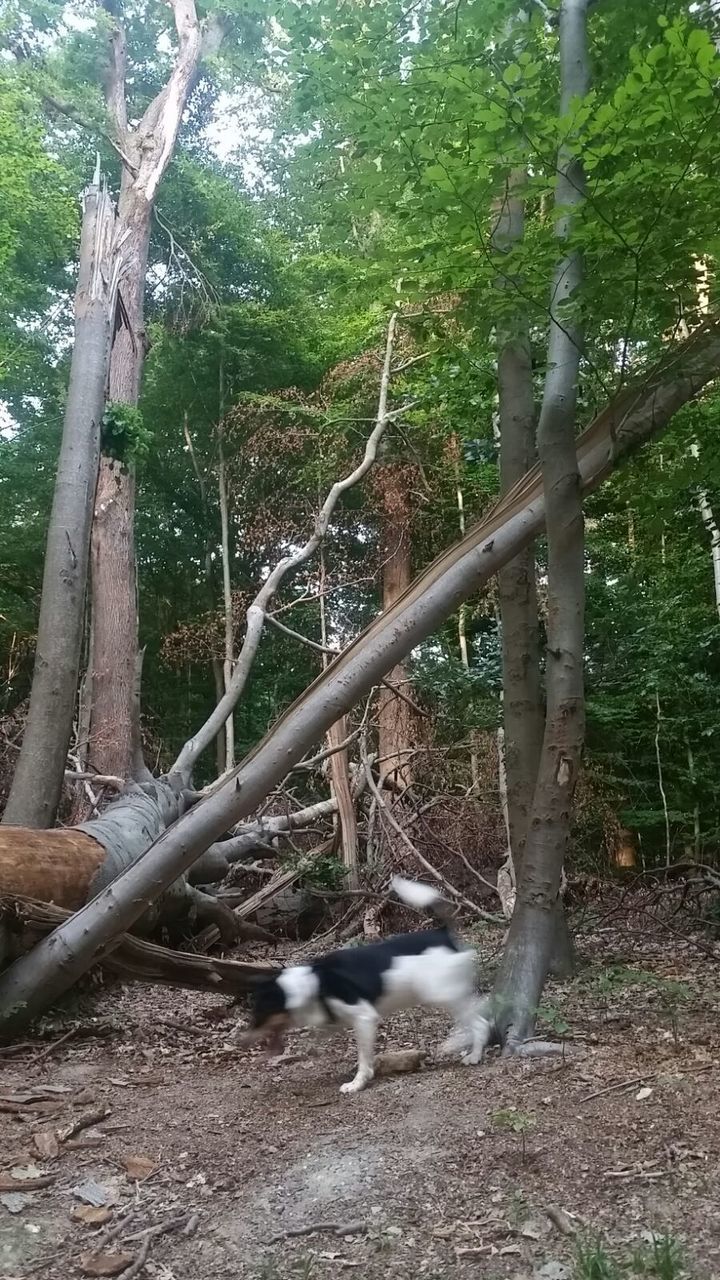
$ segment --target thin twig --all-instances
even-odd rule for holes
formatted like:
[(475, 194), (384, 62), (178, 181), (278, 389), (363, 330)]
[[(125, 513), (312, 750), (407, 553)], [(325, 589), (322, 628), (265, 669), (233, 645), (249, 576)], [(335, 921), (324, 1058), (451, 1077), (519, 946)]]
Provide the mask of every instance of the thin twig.
[[(267, 1243), (270, 1245), (279, 1243), (287, 1239), (300, 1237), (317, 1233), (340, 1235), (354, 1235), (368, 1230), (367, 1225), (362, 1222), (339, 1223), (321, 1222), (296, 1228), (291, 1228), (268, 1239)], [(124, 1273), (120, 1280), (124, 1280)]]
[[(648, 1080), (657, 1079), (664, 1072), (659, 1070), (651, 1073), (647, 1073), (612, 1084), (585, 1096), (579, 1100), (581, 1104), (619, 1090), (643, 1083)], [(678, 1074), (689, 1074), (700, 1073), (716, 1067), (717, 1063), (708, 1063), (681, 1072)]]

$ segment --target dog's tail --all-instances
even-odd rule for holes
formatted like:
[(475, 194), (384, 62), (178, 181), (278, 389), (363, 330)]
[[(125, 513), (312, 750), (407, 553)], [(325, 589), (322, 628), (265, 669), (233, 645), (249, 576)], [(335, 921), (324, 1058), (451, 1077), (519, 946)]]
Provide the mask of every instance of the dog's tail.
[(424, 911), (444, 925), (448, 925), (452, 912), (451, 906), (435, 887), (424, 883), (409, 880), (400, 876), (394, 876), (391, 881), (391, 888), (403, 902), (416, 909)]

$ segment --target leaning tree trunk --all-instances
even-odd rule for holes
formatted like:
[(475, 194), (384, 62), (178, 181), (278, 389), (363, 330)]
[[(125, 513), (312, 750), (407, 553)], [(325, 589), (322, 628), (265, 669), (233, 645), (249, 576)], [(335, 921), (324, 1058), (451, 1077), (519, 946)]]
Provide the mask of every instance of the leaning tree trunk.
[(100, 440), (111, 329), (117, 291), (119, 259), (115, 254), (115, 210), (105, 188), (99, 186), (99, 174), (85, 193), (77, 288), (75, 296), (75, 334), (61, 446), (47, 540), (32, 690), (24, 737), (3, 821), (40, 828), (52, 826), (60, 799), (71, 734), (82, 645), (91, 524), (100, 453)]
[[(498, 1003), (497, 1030), (509, 1049), (528, 1038), (534, 1027), (539, 1000), (558, 939), (560, 924), (559, 892), (564, 859), (569, 841), (573, 800), (584, 740), (584, 537), (581, 480), (576, 451), (575, 422), (582, 339), (576, 294), (582, 279), (582, 261), (578, 250), (568, 250), (558, 264), (552, 282), (546, 380), (538, 429), (538, 447), (545, 499), (548, 558), (548, 598), (545, 731), (516, 905), (495, 993)], [(568, 117), (572, 104), (588, 93), (587, 0), (563, 0), (560, 11), (561, 117)], [(574, 210), (584, 199), (584, 172), (568, 141), (559, 150), (555, 199), (557, 210), (556, 233), (561, 242), (570, 238)]]
[[(83, 975), (113, 938), (128, 930), (148, 906), (237, 821), (254, 812), (267, 794), (342, 715), (456, 610), (458, 606), (534, 538), (544, 526), (545, 506), (542, 478), (536, 466), (463, 540), (439, 556), (391, 609), (379, 616), (328, 668), (293, 705), (229, 779), (191, 809), (157, 840), (151, 852), (140, 858), (85, 907), (2, 975), (0, 982), (0, 1033), (9, 1035), (26, 1025)], [(577, 442), (577, 465), (583, 490), (596, 488), (625, 452), (667, 424), (674, 413), (716, 376), (720, 365), (720, 325), (708, 323), (636, 386), (627, 388), (606, 407)], [(529, 848), (525, 861), (529, 869), (521, 911), (511, 929), (508, 976), (525, 973), (523, 939), (530, 940), (520, 923), (546, 920), (545, 901), (555, 901), (561, 868), (552, 865), (549, 876)], [(192, 759), (197, 742), (178, 759)], [(206, 731), (210, 743), (216, 728), (214, 719)], [(542, 895), (535, 901), (535, 885), (540, 884)], [(564, 781), (564, 764), (556, 779)]]
[[(134, 532), (135, 468), (132, 456), (121, 458), (102, 455), (92, 531), (91, 578), (92, 646), (90, 657), (92, 697), (89, 742), (89, 761), (98, 772), (128, 778), (133, 775), (133, 752), (136, 666), (138, 646), (137, 596)], [(152, 206), (124, 170), (118, 210), (119, 233), (125, 237), (128, 266), (127, 281), (122, 290), (123, 321), (116, 330), (110, 358), (109, 399), (111, 412), (114, 405), (136, 407), (138, 400), (146, 343), (144, 325), (144, 296), (151, 226)]]
[[(509, 850), (517, 882), (520, 869), (540, 759), (543, 729), (543, 721), (535, 557), (534, 545), (528, 546), (497, 574), (502, 636), (503, 701), (503, 742)], [(536, 416), (529, 328), (526, 310), (515, 307), (496, 329), (501, 493), (507, 493), (533, 465), (536, 455)], [(492, 243), (499, 254), (507, 254), (522, 240), (524, 232), (524, 206), (521, 191), (527, 177), (525, 169), (511, 172), (496, 217)], [(518, 282), (504, 273), (498, 278), (498, 286), (507, 296), (517, 289)]]

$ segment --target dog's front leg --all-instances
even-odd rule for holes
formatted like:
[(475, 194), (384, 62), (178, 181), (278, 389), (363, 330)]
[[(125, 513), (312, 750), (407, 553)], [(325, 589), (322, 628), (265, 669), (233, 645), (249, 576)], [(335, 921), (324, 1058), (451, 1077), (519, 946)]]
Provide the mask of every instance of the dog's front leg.
[(353, 1016), (352, 1022), (358, 1054), (358, 1064), (356, 1074), (352, 1081), (345, 1083), (341, 1086), (341, 1093), (357, 1093), (368, 1085), (374, 1077), (375, 1046), (379, 1019), (374, 1009), (369, 1005), (359, 1006)]

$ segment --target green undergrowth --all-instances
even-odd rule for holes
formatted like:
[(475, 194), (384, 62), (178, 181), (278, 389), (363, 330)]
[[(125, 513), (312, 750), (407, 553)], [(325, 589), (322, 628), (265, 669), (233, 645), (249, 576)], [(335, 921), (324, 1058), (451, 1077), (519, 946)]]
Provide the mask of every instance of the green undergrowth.
[(682, 1250), (677, 1240), (669, 1234), (653, 1235), (648, 1241), (624, 1251), (611, 1250), (600, 1237), (585, 1240), (578, 1243), (572, 1280), (693, 1280), (691, 1273), (686, 1268)]

